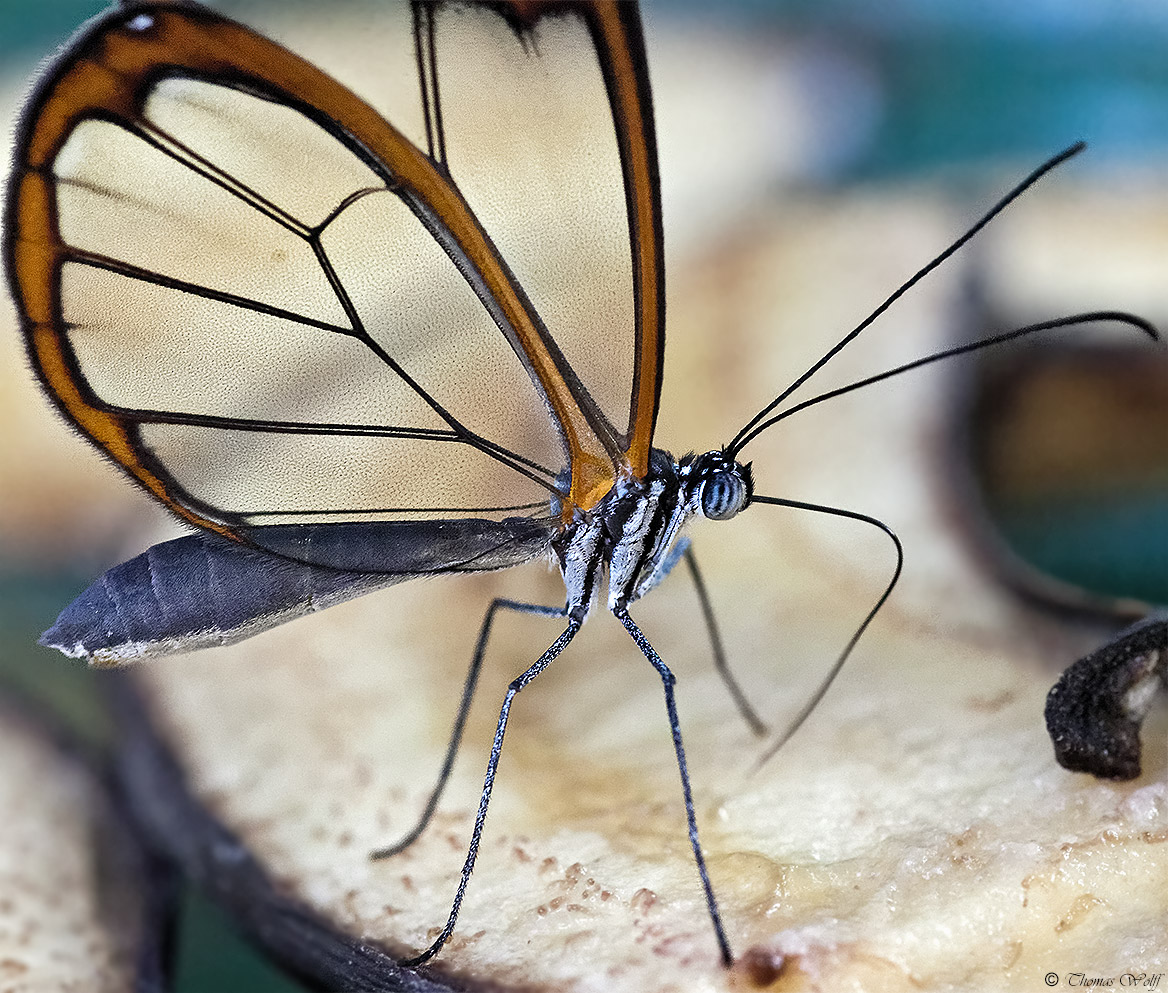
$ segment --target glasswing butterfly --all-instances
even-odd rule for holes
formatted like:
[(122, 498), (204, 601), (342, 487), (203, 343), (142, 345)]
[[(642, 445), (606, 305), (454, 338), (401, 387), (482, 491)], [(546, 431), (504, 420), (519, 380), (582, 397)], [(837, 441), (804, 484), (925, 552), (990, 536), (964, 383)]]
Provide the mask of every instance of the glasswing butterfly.
[[(665, 356), (663, 232), (652, 102), (639, 10), (634, 3), (518, 0), (476, 4), (416, 3), (411, 7), (416, 75), (391, 122), (317, 67), (252, 31), (194, 3), (129, 3), (95, 20), (75, 38), (32, 93), (20, 130), (7, 202), (5, 261), (35, 373), (63, 416), (180, 519), (199, 529), (113, 568), (68, 606), (41, 643), (106, 665), (237, 641), (298, 616), (417, 576), (501, 569), (544, 556), (559, 565), (567, 595), (563, 607), (494, 600), (485, 617), (440, 778), (415, 829), (376, 857), (399, 852), (423, 831), (435, 810), (462, 734), (492, 618), (498, 608), (564, 618), (563, 632), (506, 690), (461, 880), (445, 927), (411, 965), (432, 958), (452, 933), (477, 854), (512, 701), (574, 639), (607, 577), (606, 604), (660, 676), (681, 779), (692, 850), (722, 961), (732, 959), (699, 841), (674, 694), (674, 677), (628, 612), (684, 559), (696, 583), (723, 678), (751, 727), (766, 732), (727, 670), (685, 525), (696, 518), (724, 521), (759, 503), (845, 516), (883, 530), (897, 550), (895, 574), (799, 717), (764, 752), (769, 758), (813, 708), (896, 583), (903, 553), (890, 528), (865, 514), (757, 494), (742, 451), (755, 437), (795, 411), (937, 360), (1044, 329), (1110, 318), (1155, 333), (1140, 319), (1112, 311), (1060, 318), (950, 349), (783, 408), (785, 400), (909, 289), (1077, 146), (1045, 163), (743, 426), (725, 448), (677, 458), (652, 446)], [(492, 58), (506, 58), (529, 74), (540, 100), (512, 100), (505, 120), (491, 103)], [(546, 129), (570, 133), (589, 169), (569, 170), (537, 140)], [(441, 61), (447, 32), (478, 36), (474, 65)], [(585, 306), (574, 295), (582, 281), (591, 287)]]

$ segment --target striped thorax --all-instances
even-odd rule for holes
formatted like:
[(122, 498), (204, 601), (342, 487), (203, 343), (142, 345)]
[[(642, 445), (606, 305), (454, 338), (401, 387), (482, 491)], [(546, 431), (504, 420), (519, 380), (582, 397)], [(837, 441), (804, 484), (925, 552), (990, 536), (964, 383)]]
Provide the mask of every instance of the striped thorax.
[(680, 539), (684, 526), (696, 515), (713, 520), (729, 520), (748, 505), (753, 488), (749, 465), (740, 464), (719, 450), (675, 460), (669, 453), (656, 449), (651, 452), (649, 472), (642, 480), (630, 477), (619, 481), (593, 511), (566, 527), (559, 541), (553, 543), (565, 581), (569, 614), (583, 621), (591, 605), (603, 567), (608, 567), (608, 610), (618, 610), (635, 601), (661, 582), (688, 548), (688, 540)]

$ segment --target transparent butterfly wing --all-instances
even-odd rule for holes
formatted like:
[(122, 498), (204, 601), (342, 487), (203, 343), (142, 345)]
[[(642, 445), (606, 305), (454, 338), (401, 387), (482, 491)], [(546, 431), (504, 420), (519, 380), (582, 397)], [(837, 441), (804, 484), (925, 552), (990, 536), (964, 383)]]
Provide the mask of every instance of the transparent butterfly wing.
[[(548, 516), (550, 499), (585, 462), (613, 458), (615, 430), (592, 396), (628, 410), (639, 318), (629, 314), (629, 225), (620, 209), (589, 213), (587, 196), (552, 218), (547, 195), (565, 176), (546, 176), (539, 210), (492, 191), (520, 185), (503, 160), (530, 153), (507, 141), (492, 161), (471, 139), (532, 126), (496, 105), (496, 126), (475, 115), (448, 130), (445, 155), (468, 164), (465, 197), (433, 141), (459, 99), (432, 88), (443, 49), (429, 13), (418, 21), (418, 85), (427, 128), (425, 153), (328, 76), (258, 35), (200, 8), (142, 5), (106, 16), (79, 38), (36, 92), (24, 123), (10, 199), (8, 261), (35, 367), (65, 413), (148, 489), (187, 519), (233, 538), (260, 543), (267, 524)], [(513, 11), (442, 9), (438, 20), (469, 18), (446, 44), (451, 52), (492, 53), (491, 73), (536, 59), (545, 82), (569, 55), (603, 76), (583, 15), (518, 24)], [(597, 274), (585, 264), (568, 265), (587, 245), (571, 229), (572, 217), (612, 241), (625, 238), (618, 301), (578, 299)], [(526, 47), (552, 24), (575, 27), (546, 65)], [(625, 188), (610, 167), (585, 186), (594, 195)], [(476, 209), (499, 224), (503, 243), (496, 249)], [(551, 341), (536, 300), (564, 327)], [(486, 89), (515, 94), (515, 86), (495, 77)], [(568, 359), (580, 362), (588, 387), (575, 377)], [(620, 253), (607, 243), (596, 259)]]
[[(624, 185), (618, 141), (588, 22), (576, 16), (547, 17), (519, 33), (493, 9), (451, 4), (427, 11), (433, 19), (436, 58), (431, 70), (431, 105), (441, 108), (441, 120), (434, 123), (436, 150), (482, 223), (487, 228), (570, 365), (622, 447), (626, 447), (636, 346), (636, 317)], [(507, 85), (483, 86), (482, 80), (507, 80)], [(447, 53), (472, 53), (474, 57), (450, 58)]]

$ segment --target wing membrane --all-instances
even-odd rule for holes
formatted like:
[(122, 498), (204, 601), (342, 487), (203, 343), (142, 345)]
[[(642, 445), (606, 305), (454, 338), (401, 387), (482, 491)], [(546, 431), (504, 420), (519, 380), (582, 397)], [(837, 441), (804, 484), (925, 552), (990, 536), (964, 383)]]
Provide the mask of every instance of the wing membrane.
[[(603, 80), (590, 41), (587, 24), (577, 17), (550, 17), (522, 36), (490, 8), (457, 5), (437, 9), (437, 65), (445, 162), (459, 188), (492, 238), (576, 375), (594, 399), (610, 433), (623, 444), (631, 390), (634, 349), (633, 287), (620, 160)], [(473, 59), (453, 56), (473, 52)]]
[[(546, 503), (571, 478), (563, 508), (592, 506), (623, 467), (634, 472), (651, 436), (659, 379), (660, 321), (646, 318), (646, 286), (659, 286), (660, 240), (651, 127), (636, 14), (610, 6), (553, 3), (475, 10), (438, 7), (451, 50), (473, 43), (487, 60), (478, 71), (516, 67), (535, 98), (521, 113), (513, 101), (475, 102), (471, 77), (447, 80), (447, 90), (466, 92), (467, 105), (439, 94), (434, 21), (420, 18), (419, 70), (430, 139), (427, 156), (345, 89), (310, 65), (247, 29), (194, 6), (139, 5), (108, 15), (78, 40), (35, 94), (23, 126), (9, 202), (7, 259), (34, 364), (64, 412), (150, 491), (186, 519), (237, 540), (254, 541), (254, 525), (271, 521), (423, 519), (427, 516), (499, 516)], [(566, 119), (581, 138), (569, 153), (533, 152), (526, 136), (562, 138), (571, 93), (555, 80), (558, 68), (569, 78), (591, 77), (581, 112)], [(607, 29), (644, 86), (631, 102), (641, 121), (632, 140), (619, 96), (624, 71), (595, 56)], [(483, 132), (509, 135), (490, 158), (469, 154)], [(471, 208), (499, 227), (506, 251), (500, 253)], [(472, 198), (470, 206), (448, 170), (447, 146)], [(563, 335), (558, 345), (538, 308)], [(605, 288), (584, 300), (587, 284)]]
[(633, 3), (532, 2), (508, 4), (415, 3), (421, 72), (429, 122), (428, 148), (444, 165), (493, 238), (593, 406), (583, 403), (599, 434), (609, 439), (636, 475), (645, 475), (658, 402), (664, 339), (664, 309), (660, 204), (652, 109), (638, 10)]
[[(386, 519), (426, 517), (426, 508), (444, 508), (428, 515), (445, 517), (504, 517), (511, 506), (540, 506), (547, 514), (548, 500), (538, 498), (547, 491), (531, 483), (525, 488), (512, 484), (517, 475), (505, 464), (474, 447), (424, 434), (419, 437), (388, 437), (382, 434), (313, 434), (199, 425), (142, 424), (143, 443), (166, 467), (178, 487), (201, 505), (214, 506), (225, 521), (256, 525), (277, 516), (302, 521), (328, 514), (335, 508), (350, 508), (350, 518)], [(468, 493), (464, 480), (474, 479), (476, 492)], [(420, 491), (416, 479), (425, 478), (427, 485)], [(503, 506), (504, 512), (485, 509)], [(468, 502), (477, 494), (480, 503)]]
[[(402, 424), (435, 430), (451, 429), (431, 408), (358, 339), (309, 325), (302, 316), (255, 311), (241, 315), (240, 307), (224, 300), (177, 292), (173, 288), (83, 262), (67, 262), (61, 269), (61, 287), (67, 338), (86, 383), (108, 405), (125, 410), (177, 412), (212, 417), (228, 412), (237, 419), (292, 420), (302, 423)], [(149, 315), (149, 320), (127, 322), (126, 312)], [(277, 376), (272, 357), (279, 356)]]

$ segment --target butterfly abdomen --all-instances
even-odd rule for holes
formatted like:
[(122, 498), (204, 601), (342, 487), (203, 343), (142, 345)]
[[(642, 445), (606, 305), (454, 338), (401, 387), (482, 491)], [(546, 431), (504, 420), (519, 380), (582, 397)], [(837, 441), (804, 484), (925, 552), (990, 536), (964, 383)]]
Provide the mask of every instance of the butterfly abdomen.
[(292, 619), (409, 578), (405, 575), (361, 573), (311, 566), (250, 549), (210, 535), (194, 534), (153, 546), (144, 553), (107, 571), (70, 604), (40, 639), (40, 644), (101, 665), (116, 665), (135, 660), (233, 643)]

